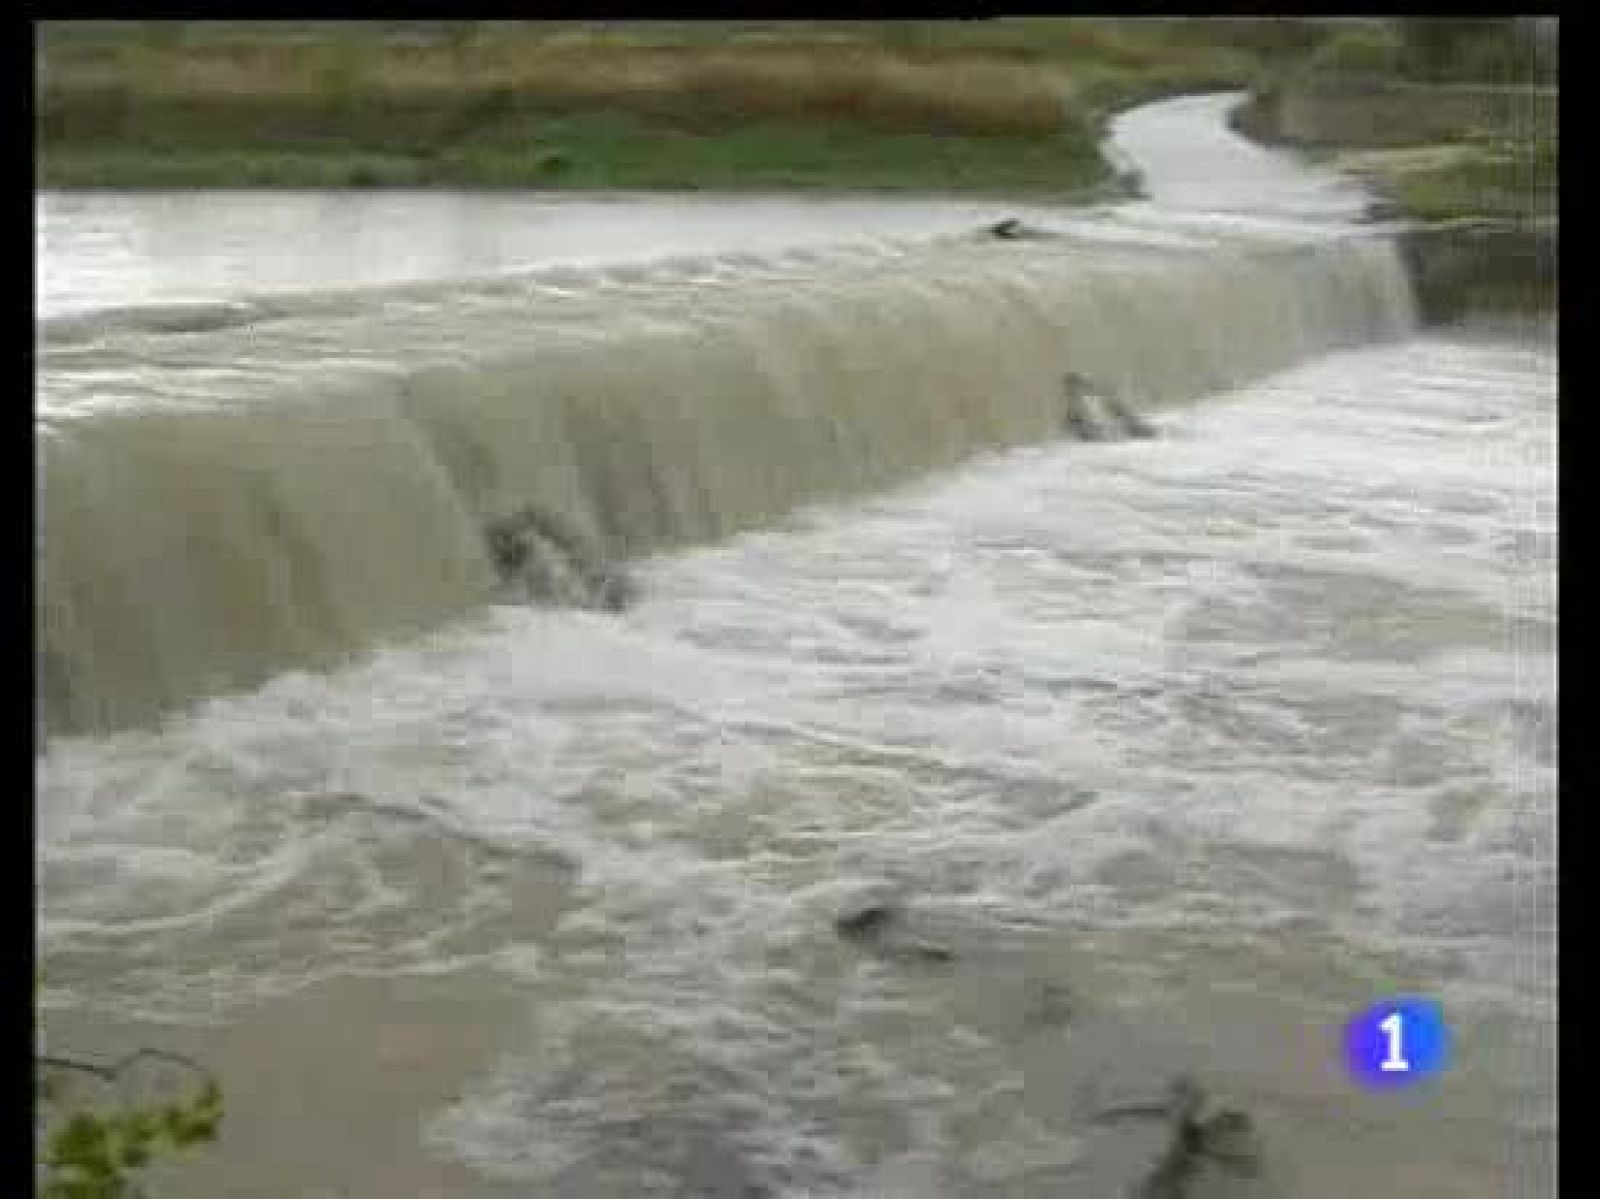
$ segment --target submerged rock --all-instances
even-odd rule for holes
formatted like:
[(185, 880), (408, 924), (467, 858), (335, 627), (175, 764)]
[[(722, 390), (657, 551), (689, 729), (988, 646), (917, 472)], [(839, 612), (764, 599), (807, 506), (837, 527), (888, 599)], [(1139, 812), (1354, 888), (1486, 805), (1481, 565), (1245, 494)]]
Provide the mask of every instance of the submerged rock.
[(531, 506), (490, 522), (485, 528), (485, 541), (500, 579), (500, 598), (517, 602), (566, 605), (620, 613), (638, 600), (637, 586), (622, 568), (606, 560), (598, 549), (556, 517)]
[(1070, 371), (1065, 378), (1064, 423), (1066, 430), (1080, 440), (1089, 441), (1119, 440), (1123, 438), (1146, 439), (1158, 436), (1157, 430), (1123, 401), (1082, 374)]
[(1109, 413), (1127, 436), (1136, 439), (1149, 439), (1157, 436), (1157, 429), (1124, 402), (1113, 396), (1102, 396), (1102, 408)]
[(1098, 389), (1083, 376), (1073, 372), (1066, 376), (1066, 391), (1063, 420), (1066, 430), (1080, 440), (1095, 442), (1110, 439), (1104, 420), (1098, 409)]

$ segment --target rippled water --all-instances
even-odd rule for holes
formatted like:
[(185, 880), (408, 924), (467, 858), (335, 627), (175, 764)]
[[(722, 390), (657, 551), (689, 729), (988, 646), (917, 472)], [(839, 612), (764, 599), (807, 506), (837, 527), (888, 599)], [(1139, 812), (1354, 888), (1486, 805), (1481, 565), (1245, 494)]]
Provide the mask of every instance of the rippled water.
[[(1202, 1194), (1498, 1195), (1535, 1187), (1554, 1135), (1555, 349), (1516, 340), (1432, 336), (1336, 355), (1164, 416), (1160, 441), (1014, 450), (866, 503), (810, 510), (772, 530), (644, 564), (645, 603), (623, 617), (499, 608), (332, 676), (288, 675), (147, 733), (54, 742), (39, 771), (41, 929), (53, 1038), (82, 1045), (178, 1044), (219, 1065), (229, 1090), (230, 1125), (224, 1150), (170, 1176), (173, 1195), (1108, 1195), (1136, 1175), (1160, 1142), (1158, 1122), (1097, 1123), (1106, 1106), (1155, 1098), (1183, 1065), (1255, 1114), (1269, 1159), (1263, 1180), (1208, 1172)], [(1454, 1071), (1426, 1094), (1377, 1099), (1351, 1089), (1333, 1061), (1338, 1023), (1376, 997), (1411, 991), (1442, 997), (1459, 1039)], [(909, 936), (944, 955), (865, 953), (833, 934), (838, 913), (879, 894), (903, 901)], [(1206, 217), (1160, 210), (1165, 176), (1143, 159), (1156, 201), (1124, 218), (1180, 233)]]
[(679, 255), (745, 253), (836, 242), (845, 229), (853, 236), (941, 234), (996, 219), (994, 204), (954, 200), (871, 200), (606, 194), (589, 195), (422, 192), (244, 192), (44, 193), (39, 202), (35, 250), (42, 262), (71, 261), (72, 269), (41, 271), (36, 305), (41, 316), (53, 317), (118, 304), (230, 298), (238, 294), (465, 277), (534, 266), (592, 266)]

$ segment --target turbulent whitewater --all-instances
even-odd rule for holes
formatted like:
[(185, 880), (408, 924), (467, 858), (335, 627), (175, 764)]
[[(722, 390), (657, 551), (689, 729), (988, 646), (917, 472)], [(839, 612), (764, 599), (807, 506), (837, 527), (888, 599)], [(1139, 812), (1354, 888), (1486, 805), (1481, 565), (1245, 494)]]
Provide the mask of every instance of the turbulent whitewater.
[[(294, 286), (236, 287), (246, 264), (159, 289), (98, 288), (92, 219), (64, 215), (89, 252), (42, 257), (60, 303), (39, 323), (40, 641), (50, 738), (38, 761), (40, 940), (52, 1042), (112, 1054), (148, 1042), (202, 1055), (228, 1087), (228, 1140), (162, 1185), (173, 1196), (735, 1196), (933, 1199), (1116, 1195), (1148, 1182), (1169, 1131), (1158, 1106), (1183, 1069), (1257, 1123), (1266, 1169), (1202, 1164), (1192, 1196), (1504, 1195), (1553, 1185), (1556, 347), (1524, 338), (1418, 334), (1392, 246), (1350, 220), (1363, 200), (1309, 168), (1241, 145), (1212, 97), (1129, 113), (1117, 130), (1150, 198), (1112, 211), (911, 215), (797, 246), (699, 244), (570, 263), (464, 254), (459, 278), (354, 278), (338, 264), (271, 265)], [(531, 508), (637, 572), (638, 603), (615, 612), (498, 604), (486, 524)], [(1353, 1090), (1329, 1058), (1340, 1021), (1382, 995), (1439, 996), (1458, 1035), (1453, 1071), (1437, 1091), (1389, 1103)], [(1063, 435), (1069, 373), (1127, 402), (1160, 436), (1085, 443)], [(353, 195), (299, 209), (310, 228), (406, 209)], [(980, 227), (1015, 213), (1057, 236), (1001, 242)], [(294, 257), (272, 222), (253, 254)], [(896, 913), (882, 944), (861, 933), (875, 910)]]

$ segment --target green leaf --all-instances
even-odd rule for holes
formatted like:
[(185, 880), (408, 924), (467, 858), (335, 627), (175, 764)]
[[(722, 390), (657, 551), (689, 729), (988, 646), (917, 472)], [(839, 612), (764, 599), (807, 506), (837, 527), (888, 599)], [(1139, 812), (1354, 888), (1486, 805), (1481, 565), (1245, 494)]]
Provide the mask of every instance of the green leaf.
[[(164, 1148), (180, 1148), (215, 1140), (223, 1109), (221, 1088), (207, 1075), (204, 1083), (188, 1101), (132, 1108), (104, 1116), (82, 1111), (65, 1114), (64, 1123), (49, 1137), (42, 1162), (40, 1193), (47, 1199), (142, 1199), (144, 1193), (130, 1175), (149, 1166)], [(52, 1093), (42, 1069), (39, 1089), (42, 1098)]]
[(79, 1113), (71, 1118), (52, 1140), (52, 1154), (65, 1162), (71, 1163), (89, 1159), (104, 1152), (106, 1137), (106, 1128), (102, 1121), (90, 1115)]

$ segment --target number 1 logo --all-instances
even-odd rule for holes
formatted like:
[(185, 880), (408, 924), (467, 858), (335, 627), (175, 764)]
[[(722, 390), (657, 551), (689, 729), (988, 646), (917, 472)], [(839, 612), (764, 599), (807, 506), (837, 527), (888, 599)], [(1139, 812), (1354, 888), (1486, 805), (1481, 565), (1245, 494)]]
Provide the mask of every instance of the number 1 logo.
[(1382, 1002), (1359, 1012), (1345, 1024), (1343, 1041), (1345, 1063), (1354, 1081), (1373, 1090), (1396, 1090), (1441, 1073), (1447, 1066), (1451, 1038), (1439, 1002), (1430, 999), (1405, 997)]
[(1379, 1027), (1386, 1035), (1388, 1048), (1387, 1053), (1379, 1065), (1381, 1072), (1409, 1072), (1411, 1068), (1410, 1064), (1405, 1058), (1402, 1050), (1404, 1030), (1403, 1015), (1400, 1010), (1395, 1010), (1379, 1023)]

